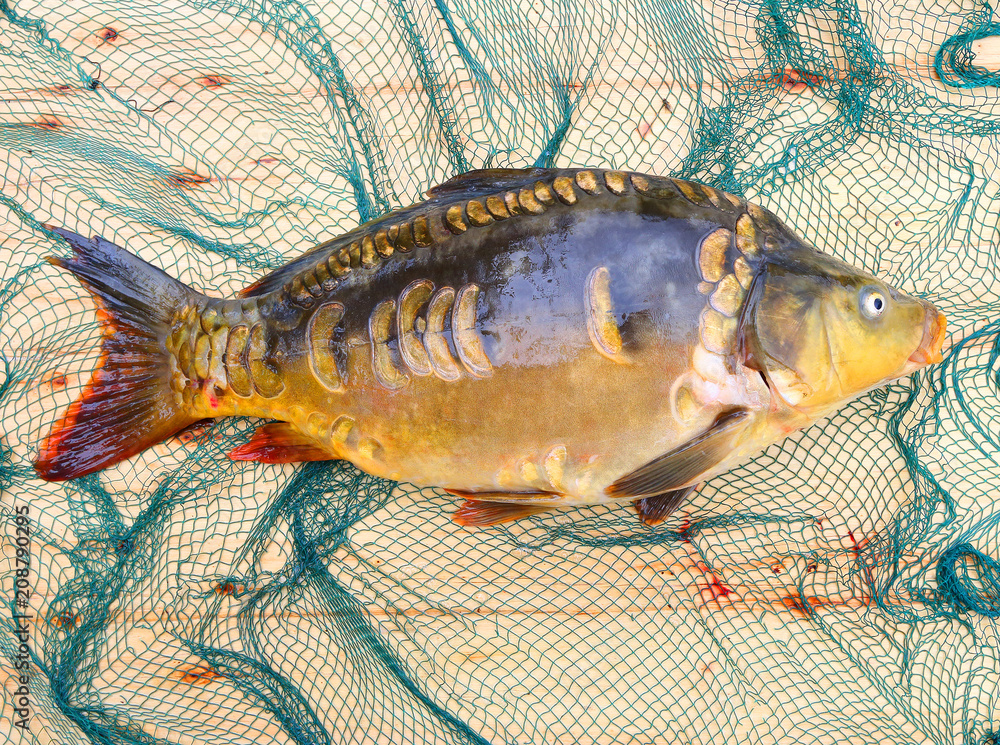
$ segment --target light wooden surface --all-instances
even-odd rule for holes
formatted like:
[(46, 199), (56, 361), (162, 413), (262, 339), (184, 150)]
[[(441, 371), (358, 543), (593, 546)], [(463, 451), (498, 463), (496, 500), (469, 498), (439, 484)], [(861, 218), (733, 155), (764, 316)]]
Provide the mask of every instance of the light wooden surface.
[[(401, 492), (392, 504), (355, 524), (328, 569), (363, 604), (372, 630), (436, 702), (490, 741), (505, 732), (519, 743), (620, 742), (882, 742), (885, 734), (929, 743), (929, 721), (957, 738), (961, 722), (948, 698), (959, 689), (979, 691), (962, 703), (977, 721), (996, 721), (999, 696), (979, 640), (988, 630), (942, 622), (919, 631), (865, 614), (870, 599), (860, 582), (847, 582), (858, 548), (884, 534), (891, 516), (913, 499), (913, 487), (900, 459), (865, 460), (869, 451), (893, 452), (885, 424), (872, 409), (853, 407), (822, 428), (798, 434), (731, 479), (709, 484), (670, 524), (681, 527), (688, 511), (732, 514), (753, 503), (788, 522), (705, 529), (691, 543), (590, 549), (557, 534), (596, 513), (616, 532), (641, 533), (626, 508), (553, 515), (541, 527), (514, 526), (509, 533), (457, 530), (448, 518), (454, 502), (442, 495)], [(172, 3), (125, 18), (109, 7), (53, 2), (29, 8), (72, 56), (100, 66), (101, 90), (12, 82), (5, 123), (32, 124), (40, 143), (82, 130), (127, 149), (149, 150), (188, 185), (166, 190), (154, 171), (90, 170), (92, 194), (76, 188), (93, 162), (66, 172), (22, 150), (8, 158), (0, 193), (26, 206), (38, 220), (105, 233), (200, 289), (227, 294), (246, 284), (255, 272), (99, 205), (94, 195), (121, 200), (107, 179), (136, 178), (136, 194), (155, 201), (194, 232), (223, 242), (247, 239), (291, 257), (321, 235), (356, 223), (347, 182), (320, 155), (329, 136), (329, 108), (315, 77), (280, 41), (258, 25)], [(131, 715), (143, 734), (178, 743), (293, 741), (271, 716), (182, 645), (196, 623), (221, 647), (241, 648), (237, 618), (247, 595), (217, 591), (223, 578), (257, 572), (263, 585), (289, 569), (291, 529), (280, 519), (269, 529), (267, 549), (250, 563), (239, 551), (295, 468), (250, 466), (195, 496), (172, 515), (150, 572), (115, 605), (91, 690), (102, 704)], [(820, 211), (838, 219), (795, 227), (828, 250), (856, 249), (867, 264), (909, 289), (936, 292), (961, 335), (980, 326), (977, 307), (997, 301), (996, 238), (968, 251), (961, 266), (947, 246), (929, 254), (920, 274), (940, 278), (935, 288), (905, 286), (912, 269), (903, 247), (944, 220), (965, 183), (946, 158), (955, 144), (942, 135), (939, 149), (914, 150), (911, 160), (942, 171), (940, 189), (929, 199), (874, 139), (855, 142), (850, 157), (830, 163), (814, 182), (831, 185)], [(707, 70), (701, 90), (693, 91), (663, 70), (650, 36), (592, 6), (588, 23), (537, 30), (540, 45), (564, 34), (614, 28), (614, 44), (605, 50), (600, 35), (580, 43), (583, 62), (608, 54), (613, 63), (596, 65), (559, 163), (581, 165), (585, 148), (604, 153), (615, 166), (662, 172), (676, 167), (694, 135), (694, 92), (717, 103), (725, 82), (758, 67), (752, 21), (722, 3), (704, 2), (705, 13), (718, 13), (717, 38), (748, 38), (750, 45), (721, 54), (727, 66)], [(259, 621), (273, 643), (269, 664), (294, 683), (338, 742), (445, 741), (394, 710), (380, 695), (404, 695), (384, 669), (373, 691), (358, 682), (374, 674), (336, 633), (335, 615), (319, 601), (284, 604), (281, 590)], [(6, 361), (42, 354), (45, 362), (12, 384), (20, 394), (2, 410), (4, 441), (24, 468), (52, 418), (71, 402), (91, 372), (99, 339), (86, 292), (51, 267), (39, 269), (11, 304), (0, 349)], [(372, 58), (354, 81), (371, 109), (401, 205), (417, 197), (427, 160), (413, 134), (429, 116), (402, 43), (378, 31), (394, 22), (376, 3), (359, 8), (328, 4), (321, 19), (335, 49)], [(65, 552), (79, 543), (81, 530), (98, 525), (63, 487), (20, 476), (3, 493), (3, 506), (30, 503), (47, 540), (36, 545), (34, 641), (79, 622), (49, 609), (72, 568)], [(890, 65), (911, 85), (950, 105), (997, 112), (996, 89), (964, 92), (942, 86), (930, 68), (941, 33), (922, 38), (916, 22), (937, 12), (910, 1), (882, 19), (878, 41)], [(157, 484), (208, 441), (174, 439), (101, 476), (126, 524), (146, 510)], [(758, 145), (757, 156), (781, 152), (789, 131), (836, 112), (793, 72), (780, 82), (778, 127)], [(1, 205), (0, 278), (6, 280), (54, 247)], [(977, 454), (966, 452), (951, 413), (924, 455), (945, 486), (978, 473)], [(42, 674), (35, 669), (35, 722), (29, 742), (84, 742), (46, 697)], [(296, 194), (308, 195), (308, 205), (282, 213), (243, 234), (212, 223)], [(980, 211), (996, 210), (996, 140), (966, 153), (988, 194)], [(804, 189), (753, 196), (787, 218), (815, 212)], [(516, 133), (466, 127), (461, 143), (472, 165), (480, 165), (492, 137), (518, 138)], [(975, 64), (1000, 69), (1000, 36), (974, 43)], [(989, 483), (960, 495), (960, 506), (991, 510), (996, 490)], [(936, 554), (921, 545), (899, 567), (904, 577), (926, 572)], [(940, 697), (899, 684), (914, 666), (914, 654)], [(449, 95), (472, 96), (479, 89), (460, 68)], [(827, 21), (814, 19), (816, 42), (838, 49)], [(525, 105), (505, 112), (496, 112), (544, 129)], [(759, 484), (760, 467), (780, 475), (781, 488)], [(547, 17), (525, 2), (524, 24)], [(0, 661), (8, 695), (15, 684), (7, 661)], [(809, 468), (785, 469), (791, 452)], [(503, 78), (497, 90), (510, 93), (517, 79)], [(4, 562), (13, 567), (12, 546), (4, 543)], [(812, 568), (813, 553), (834, 557)], [(296, 129), (281, 122), (294, 109)], [(543, 94), (534, 109), (555, 103)], [(840, 433), (833, 448), (823, 433)], [(625, 712), (611, 722), (601, 712)]]
[(974, 56), (973, 60), (974, 64), (988, 70), (996, 72), (1000, 72), (1000, 36), (990, 36), (978, 40), (972, 43), (971, 50)]

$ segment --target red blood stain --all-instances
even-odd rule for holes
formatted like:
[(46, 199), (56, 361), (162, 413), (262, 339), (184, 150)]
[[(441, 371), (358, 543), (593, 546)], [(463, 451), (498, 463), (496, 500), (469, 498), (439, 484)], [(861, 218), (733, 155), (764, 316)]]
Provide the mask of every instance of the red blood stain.
[(53, 388), (60, 388), (65, 387), (66, 383), (66, 379), (65, 375), (60, 373), (55, 373), (51, 379), (50, 382)]
[(49, 114), (50, 115), (43, 115), (36, 120), (32, 126), (48, 130), (55, 130), (65, 126), (59, 119), (54, 116)]
[[(869, 538), (865, 538), (860, 541), (854, 536), (853, 531), (847, 530), (847, 537), (852, 544), (849, 550), (853, 552), (856, 560), (861, 566), (865, 581), (869, 587), (875, 587), (875, 579), (873, 573), (873, 565), (870, 563), (865, 563), (861, 561), (861, 554), (862, 550), (868, 543)], [(872, 559), (875, 564), (879, 563), (879, 557), (877, 556)]]
[(95, 33), (101, 41), (98, 43), (114, 43), (119, 40), (119, 32), (114, 28), (110, 26), (106, 26)]
[(707, 575), (708, 583), (702, 593), (703, 599), (708, 593), (708, 599), (706, 602), (714, 601), (719, 605), (722, 598), (726, 598), (735, 591), (724, 584), (723, 584), (715, 574), (704, 562), (699, 561), (696, 565), (697, 568)]
[(801, 71), (791, 67), (786, 67), (783, 72), (773, 77), (775, 82), (786, 90), (793, 93), (799, 93), (809, 88), (823, 84), (823, 79), (821, 76)]
[(801, 596), (797, 594), (784, 597), (781, 600), (783, 606), (792, 611), (804, 617), (808, 617), (812, 615), (812, 608), (804, 602)]
[(863, 541), (859, 542), (855, 537), (852, 530), (847, 530), (847, 536), (850, 541), (852, 545), (851, 550), (856, 554), (854, 555), (859, 555), (862, 547)]
[(684, 543), (691, 543), (691, 537), (689, 531), (692, 526), (691, 518), (686, 518), (680, 527), (679, 536), (680, 541)]
[(190, 668), (176, 671), (171, 677), (179, 678), (182, 682), (194, 685), (207, 685), (226, 676), (209, 667), (205, 666), (195, 666)]
[(65, 612), (50, 619), (50, 624), (56, 627), (67, 631), (71, 630), (82, 620), (80, 615), (74, 615), (68, 612)]
[(263, 165), (269, 165), (277, 163), (279, 161), (275, 158), (271, 157), (263, 157), (256, 160), (256, 163)]
[(232, 79), (222, 75), (217, 74), (207, 75), (195, 81), (209, 89), (221, 87), (232, 82)]
[(60, 84), (53, 87), (52, 91), (58, 95), (63, 95), (67, 94), (72, 90), (70, 86), (65, 84)]
[(224, 596), (229, 596), (234, 595), (242, 588), (238, 588), (233, 582), (226, 582), (224, 583), (220, 583), (215, 586), (214, 590), (217, 595)]
[(800, 594), (793, 594), (782, 598), (781, 601), (783, 606), (804, 617), (809, 617), (813, 615), (816, 608), (837, 604), (830, 599), (813, 596), (802, 597)]
[(713, 599), (724, 598), (731, 594), (734, 590), (723, 584), (713, 573), (710, 577), (710, 581), (709, 586), (713, 594)]
[(169, 175), (169, 180), (176, 186), (187, 189), (204, 184), (209, 183), (212, 179), (208, 176), (204, 176), (192, 171), (184, 170)]

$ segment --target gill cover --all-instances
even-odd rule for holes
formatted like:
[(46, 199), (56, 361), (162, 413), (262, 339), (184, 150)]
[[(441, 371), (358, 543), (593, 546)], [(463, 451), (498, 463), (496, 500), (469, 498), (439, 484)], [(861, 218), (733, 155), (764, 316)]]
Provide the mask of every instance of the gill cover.
[(931, 304), (904, 294), (862, 271), (795, 240), (772, 250), (757, 269), (742, 312), (739, 341), (744, 364), (761, 372), (771, 390), (788, 405), (815, 418), (867, 390), (924, 366), (913, 364), (919, 351), (926, 350), (924, 364), (937, 360), (943, 335), (943, 318)]

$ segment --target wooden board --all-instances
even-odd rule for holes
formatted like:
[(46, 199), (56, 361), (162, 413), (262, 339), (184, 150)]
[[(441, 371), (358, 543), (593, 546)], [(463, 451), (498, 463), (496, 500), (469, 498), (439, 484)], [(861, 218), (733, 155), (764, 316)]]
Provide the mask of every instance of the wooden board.
[[(887, 533), (889, 519), (913, 499), (914, 485), (875, 406), (856, 406), (701, 491), (667, 527), (682, 528), (688, 515), (729, 515), (748, 509), (782, 520), (705, 528), (687, 543), (647, 543), (628, 508), (570, 511), (506, 531), (459, 530), (449, 521), (452, 499), (401, 487), (388, 505), (354, 524), (327, 569), (357, 599), (370, 634), (392, 652), (429, 698), (488, 740), (528, 743), (880, 741), (883, 734), (925, 742), (930, 721), (958, 737), (961, 722), (948, 698), (963, 686), (969, 720), (996, 721), (1000, 696), (981, 645), (985, 630), (942, 621), (919, 630), (866, 614), (871, 601), (862, 582), (848, 581), (860, 551)], [(84, 142), (62, 165), (20, 147), (7, 160), (0, 191), (42, 221), (105, 234), (204, 291), (232, 294), (260, 272), (153, 225), (180, 225), (209, 240), (272, 248), (274, 262), (356, 223), (352, 187), (323, 145), (336, 137), (328, 87), (267, 28), (174, 2), (124, 18), (112, 4), (64, 4), (53, 0), (21, 11), (44, 19), (50, 36), (99, 83), (92, 89), (49, 58), (51, 76), (10, 74), (4, 124), (21, 124), (38, 152)], [(599, 3), (588, 17), (549, 26), (534, 3), (524, 2), (518, 19), (490, 27), (500, 50), (508, 38), (561, 49), (577, 38), (566, 81), (521, 101), (520, 80), (544, 72), (529, 59), (496, 59), (484, 74), (495, 86), (494, 126), (482, 121), (481, 89), (450, 42), (438, 64), (446, 79), (435, 111), (403, 42), (383, 32), (396, 20), (378, 4), (325, 6), (318, 21), (337, 53), (367, 60), (354, 74), (355, 94), (371, 111), (369, 136), (393, 157), (378, 165), (394, 187), (385, 198), (397, 207), (451, 172), (445, 146), (429, 155), (416, 134), (451, 121), (467, 161), (481, 166), (499, 141), (511, 163), (538, 154), (518, 129), (552, 131), (570, 99), (574, 124), (557, 162), (663, 172), (676, 168), (696, 135), (696, 101), (720, 103), (727, 86), (760, 66), (754, 19), (727, 3), (706, 3), (669, 21), (679, 24), (712, 18), (715, 37), (729, 43), (706, 57), (698, 86), (668, 68), (655, 31), (617, 20)], [(110, 609), (91, 688), (96, 699), (149, 736), (179, 743), (294, 741), (271, 712), (182, 644), (196, 626), (221, 648), (241, 647), (240, 618), (253, 591), (226, 578), (257, 572), (262, 586), (287, 573), (293, 552), (291, 527), (267, 511), (296, 468), (249, 465), (194, 495), (172, 515), (147, 571)], [(861, 138), (815, 176), (816, 192), (782, 187), (753, 194), (825, 249), (862, 256), (867, 266), (913, 290), (935, 292), (954, 321), (953, 344), (989, 320), (981, 308), (997, 301), (996, 235), (970, 248), (963, 232), (927, 258), (920, 275), (940, 277), (937, 287), (905, 285), (913, 272), (904, 247), (944, 232), (965, 174), (950, 156), (965, 142), (942, 135), (894, 162), (882, 140)], [(7, 381), (18, 394), (1, 410), (3, 440), (24, 470), (53, 418), (75, 398), (94, 364), (99, 336), (88, 294), (41, 259), (59, 248), (1, 205), (5, 229), (0, 247), (0, 280), (12, 281), (35, 263), (0, 332), (0, 357), (21, 375)], [(443, 729), (425, 729), (386, 699), (406, 692), (384, 667), (373, 673), (343, 635), (334, 607), (315, 597), (311, 603), (274, 602), (254, 617), (271, 645), (266, 665), (282, 673), (317, 711), (323, 726), (346, 742), (447, 742)], [(48, 635), (74, 632), (94, 607), (58, 608), (58, 593), (74, 570), (67, 553), (85, 539), (104, 549), (112, 539), (69, 488), (41, 483), (20, 472), (2, 492), (2, 507), (31, 506), (36, 534), (32, 640), (38, 650)], [(972, 114), (998, 110), (995, 90), (965, 92), (946, 87), (932, 73), (933, 52), (953, 27), (921, 37), (916, 25), (937, 13), (914, 1), (886, 11), (878, 39), (891, 67), (913, 87)], [(188, 433), (101, 475), (124, 525), (150, 508), (157, 488), (186, 458), (221, 458), (209, 434)], [(751, 156), (763, 159), (783, 150), (791, 133), (836, 113), (805, 73), (788, 69), (775, 77), (774, 129), (759, 136)], [(980, 455), (965, 448), (958, 412), (947, 412), (939, 436), (922, 453), (944, 486), (975, 482)], [(85, 742), (53, 702), (34, 667), (34, 723), (24, 743)], [(996, 208), (996, 137), (966, 151), (985, 211)], [(593, 540), (596, 517), (606, 529), (637, 537), (635, 547), (586, 545), (572, 536), (575, 527)], [(828, 18), (808, 18), (816, 43), (828, 43), (837, 75), (848, 71)], [(936, 552), (921, 544), (899, 564), (904, 578), (931, 572)], [(994, 510), (989, 482), (960, 494), (960, 509)], [(975, 63), (1000, 69), (1000, 36), (974, 42)], [(917, 659), (941, 698), (898, 683)], [(427, 38), (445, 38), (445, 24), (425, 7), (413, 21)], [(302, 198), (245, 229), (228, 223), (294, 196)], [(239, 548), (264, 524), (267, 548), (251, 567)], [(927, 166), (942, 174), (938, 192), (926, 199), (913, 185)], [(0, 666), (8, 702), (18, 686), (8, 658)], [(15, 568), (15, 545), (5, 542), (1, 566)], [(124, 153), (149, 153), (148, 161), (123, 163)], [(350, 133), (341, 142), (358, 150), (362, 134)], [(129, 182), (134, 201), (122, 201), (121, 180)], [(9, 707), (0, 714), (0, 732), (11, 723)], [(29, 44), (8, 27), (9, 43)], [(988, 223), (980, 212), (956, 218)], [(819, 566), (809, 556), (834, 557)]]

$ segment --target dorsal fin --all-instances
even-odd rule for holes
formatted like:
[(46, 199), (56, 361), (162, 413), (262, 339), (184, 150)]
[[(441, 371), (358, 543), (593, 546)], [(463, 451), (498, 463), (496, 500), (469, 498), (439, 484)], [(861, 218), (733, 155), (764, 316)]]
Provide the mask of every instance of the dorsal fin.
[(489, 194), (521, 187), (553, 174), (553, 169), (536, 168), (520, 169), (493, 168), (474, 170), (455, 176), (447, 181), (431, 188), (427, 193), (429, 197), (443, 197), (463, 195), (471, 197), (483, 194)]
[(299, 273), (316, 265), (334, 250), (338, 250), (350, 242), (347, 234), (322, 243), (307, 251), (289, 262), (265, 275), (238, 293), (239, 297), (254, 297), (264, 295), (281, 287)]
[[(374, 234), (381, 225), (400, 224), (412, 219), (426, 210), (428, 203), (423, 202), (388, 214), (362, 225), (348, 233), (324, 242), (264, 276), (240, 292), (239, 297), (254, 297), (267, 294), (280, 288), (299, 274), (312, 268), (333, 254), (366, 234)], [(479, 195), (520, 188), (555, 173), (553, 169), (532, 168), (528, 169), (482, 169), (461, 174), (429, 190), (428, 195), (433, 198), (475, 197)]]

